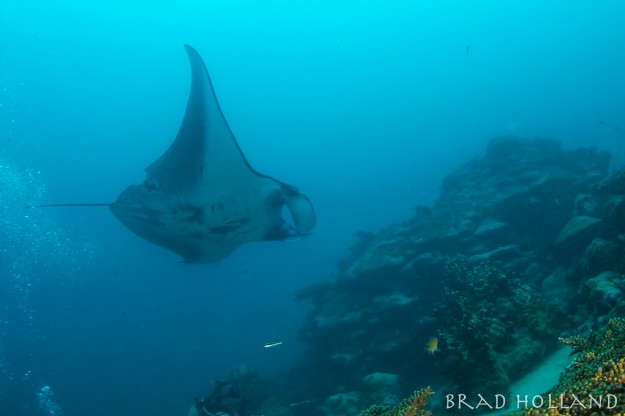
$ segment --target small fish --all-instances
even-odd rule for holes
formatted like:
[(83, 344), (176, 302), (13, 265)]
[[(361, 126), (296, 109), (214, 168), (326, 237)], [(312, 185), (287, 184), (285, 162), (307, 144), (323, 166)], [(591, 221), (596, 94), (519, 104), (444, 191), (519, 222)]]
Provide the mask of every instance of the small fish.
[(437, 337), (430, 337), (425, 349), (428, 353), (432, 355), (436, 352), (438, 351), (438, 341)]
[(264, 344), (264, 348), (272, 348), (283, 344), (283, 341), (272, 341)]
[(466, 55), (468, 56), (470, 48), (470, 45), (467, 45), (466, 51)]

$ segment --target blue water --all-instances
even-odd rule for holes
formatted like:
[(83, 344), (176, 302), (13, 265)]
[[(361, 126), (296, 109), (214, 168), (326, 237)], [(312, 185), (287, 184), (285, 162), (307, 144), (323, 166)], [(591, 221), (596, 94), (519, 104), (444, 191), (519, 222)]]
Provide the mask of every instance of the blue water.
[[(309, 307), (294, 300), (295, 291), (332, 278), (336, 262), (346, 256), (358, 230), (373, 231), (411, 216), (416, 205), (433, 205), (443, 176), (484, 150), (487, 140), (496, 135), (556, 138), (568, 147), (596, 146), (613, 152), (613, 169), (625, 165), (625, 24), (625, 3), (619, 1), (485, 2), (212, 1), (201, 2), (1, 0), (0, 5), (0, 415), (185, 415), (194, 397), (204, 395), (211, 380), (223, 377), (233, 366), (244, 363), (268, 376), (288, 370), (304, 352), (297, 335)], [(259, 171), (296, 185), (313, 200), (319, 220), (313, 236), (294, 243), (267, 243), (246, 245), (216, 266), (181, 265), (176, 256), (133, 235), (104, 208), (25, 210), (31, 203), (112, 202), (127, 185), (143, 181), (143, 169), (167, 149), (177, 131), (185, 106), (191, 76), (183, 44), (192, 44), (204, 58), (227, 119), (251, 165)], [(280, 348), (263, 349), (263, 343), (277, 339), (286, 341)]]

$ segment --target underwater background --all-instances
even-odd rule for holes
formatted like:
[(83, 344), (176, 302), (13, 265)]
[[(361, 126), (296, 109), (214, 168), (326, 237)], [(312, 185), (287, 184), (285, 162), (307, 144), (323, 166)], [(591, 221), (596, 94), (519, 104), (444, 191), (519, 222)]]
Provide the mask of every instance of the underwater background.
[[(309, 317), (320, 317), (321, 294), (340, 301), (315, 286), (356, 274), (358, 232), (372, 233), (414, 217), (416, 205), (434, 209), (444, 177), (485, 152), (488, 169), (505, 170), (518, 162), (514, 154), (488, 143), (495, 136), (555, 139), (567, 150), (530, 144), (518, 155), (519, 165), (544, 151), (549, 161), (568, 158), (588, 180), (570, 189), (582, 193), (625, 164), (625, 4), (618, 1), (495, 2), (206, 1), (202, 2), (116, 1), (0, 1), (0, 415), (185, 415), (194, 398), (206, 395), (212, 383), (243, 363), (273, 384), (299, 379), (323, 385), (323, 374), (309, 370), (317, 356), (344, 353), (332, 336), (311, 330)], [(208, 66), (222, 109), (248, 161), (257, 170), (295, 185), (313, 201), (319, 222), (312, 236), (296, 242), (256, 243), (244, 246), (216, 265), (181, 265), (177, 256), (134, 236), (104, 208), (27, 209), (38, 203), (112, 203), (126, 186), (144, 181), (143, 169), (163, 153), (175, 136), (186, 105), (190, 76), (184, 43), (196, 48)], [(303, 382), (293, 400), (313, 402), (313, 408), (291, 407), (293, 414), (352, 414), (320, 405), (331, 392), (314, 390)], [(423, 350), (430, 335), (445, 334), (428, 320), (413, 340), (415, 361), (436, 359)], [(417, 380), (424, 384), (443, 383), (446, 376), (433, 367)], [(579, 162), (566, 151), (580, 147), (601, 149)], [(552, 240), (574, 211), (552, 211), (562, 219)], [(464, 189), (458, 175), (442, 190)], [(324, 366), (326, 378), (346, 371)], [(283, 345), (263, 349), (265, 342), (284, 340)], [(621, 313), (604, 307), (593, 316)], [(389, 281), (384, 297), (396, 293)], [(378, 369), (358, 369), (357, 374), (375, 373)], [(453, 316), (438, 317), (438, 322), (453, 322)], [(497, 155), (504, 155), (507, 163), (496, 165)], [(379, 335), (391, 341), (395, 332)], [(528, 214), (529, 229), (536, 217)]]

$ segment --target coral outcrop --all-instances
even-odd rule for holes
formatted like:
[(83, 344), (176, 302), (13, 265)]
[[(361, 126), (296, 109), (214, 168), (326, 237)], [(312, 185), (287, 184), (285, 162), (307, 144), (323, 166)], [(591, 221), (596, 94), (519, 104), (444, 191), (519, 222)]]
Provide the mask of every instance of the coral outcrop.
[[(445, 340), (446, 348), (440, 352), (439, 363), (440, 370), (447, 374), (452, 384), (446, 389), (471, 393), (478, 385), (480, 394), (490, 395), (505, 393), (510, 382), (510, 375), (517, 375), (528, 369), (528, 365), (552, 346), (545, 334), (550, 321), (539, 313), (538, 296), (533, 297), (530, 287), (519, 279), (503, 271), (497, 264), (468, 265), (463, 261), (455, 261), (448, 265), (442, 298), (434, 311), (439, 327), (439, 336)], [(554, 342), (559, 332), (555, 331), (551, 335)]]

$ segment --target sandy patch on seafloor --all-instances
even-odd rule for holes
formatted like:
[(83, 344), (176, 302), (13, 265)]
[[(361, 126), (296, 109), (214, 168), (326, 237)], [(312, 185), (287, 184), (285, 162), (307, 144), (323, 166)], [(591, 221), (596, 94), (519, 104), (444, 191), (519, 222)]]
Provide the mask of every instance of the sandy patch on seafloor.
[(559, 377), (566, 367), (573, 361), (573, 357), (569, 356), (572, 351), (570, 347), (564, 346), (543, 360), (544, 361), (526, 375), (512, 384), (510, 387), (510, 397), (508, 401), (510, 405), (508, 408), (492, 412), (486, 414), (489, 416), (503, 415), (522, 409), (517, 409), (517, 395), (523, 400), (527, 394), (530, 404), (533, 396), (544, 394), (551, 388), (558, 383)]

